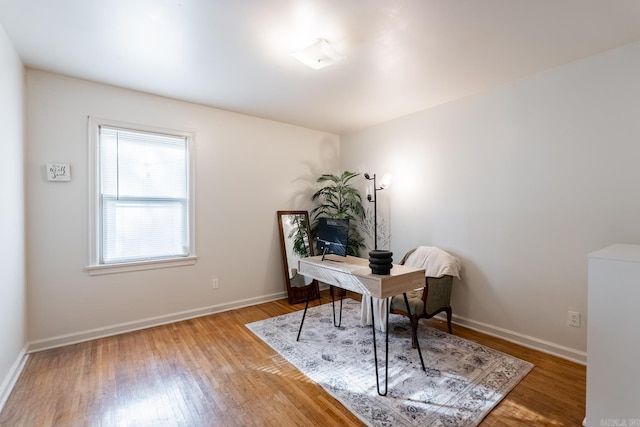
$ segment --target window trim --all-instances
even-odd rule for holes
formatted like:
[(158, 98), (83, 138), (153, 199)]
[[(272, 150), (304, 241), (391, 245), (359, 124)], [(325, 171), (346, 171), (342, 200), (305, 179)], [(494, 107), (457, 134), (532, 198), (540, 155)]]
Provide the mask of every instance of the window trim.
[[(89, 203), (88, 212), (88, 262), (86, 268), (89, 275), (98, 275), (172, 267), (194, 265), (197, 259), (196, 250), (195, 227), (195, 175), (194, 160), (195, 156), (193, 132), (184, 131), (129, 123), (106, 119), (96, 118), (89, 116), (87, 121), (88, 141), (88, 199)], [(187, 175), (189, 217), (188, 215), (189, 251), (188, 256), (104, 264), (100, 264), (100, 231), (99, 180), (99, 151), (98, 147), (100, 126), (106, 126), (141, 132), (146, 132), (164, 134), (185, 137), (187, 141), (188, 168)]]

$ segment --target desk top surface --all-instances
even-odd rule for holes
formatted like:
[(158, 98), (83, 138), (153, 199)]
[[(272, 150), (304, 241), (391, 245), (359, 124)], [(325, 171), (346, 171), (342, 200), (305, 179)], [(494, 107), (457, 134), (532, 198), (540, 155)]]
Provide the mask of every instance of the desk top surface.
[(315, 256), (301, 259), (300, 261), (314, 264), (321, 265), (325, 268), (352, 274), (359, 276), (372, 276), (383, 280), (391, 276), (398, 276), (404, 274), (420, 271), (424, 273), (424, 269), (420, 269), (397, 264), (394, 263), (389, 275), (377, 275), (372, 273), (369, 264), (369, 260), (364, 258), (349, 256), (344, 257), (331, 254), (324, 257), (324, 261), (321, 256)]
[(394, 264), (389, 275), (379, 275), (371, 273), (368, 259), (349, 256), (343, 257), (328, 254), (323, 261), (320, 255), (299, 260), (299, 272), (304, 275), (326, 283), (363, 294), (382, 298), (394, 295), (424, 286), (425, 270), (402, 265)]

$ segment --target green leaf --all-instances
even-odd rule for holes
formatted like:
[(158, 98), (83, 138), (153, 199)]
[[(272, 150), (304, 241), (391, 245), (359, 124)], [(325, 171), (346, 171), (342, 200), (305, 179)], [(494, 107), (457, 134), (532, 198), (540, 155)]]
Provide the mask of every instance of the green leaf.
[(357, 223), (365, 218), (365, 210), (363, 204), (363, 200), (358, 190), (352, 186), (351, 181), (361, 174), (345, 170), (340, 176), (329, 174), (323, 174), (318, 177), (316, 181), (324, 185), (311, 196), (311, 200), (318, 205), (311, 210), (312, 224), (312, 234), (315, 236), (318, 218), (324, 217), (333, 218), (345, 218), (350, 220), (349, 241), (347, 252), (349, 255), (358, 256), (360, 248), (364, 247), (364, 238), (359, 234)]

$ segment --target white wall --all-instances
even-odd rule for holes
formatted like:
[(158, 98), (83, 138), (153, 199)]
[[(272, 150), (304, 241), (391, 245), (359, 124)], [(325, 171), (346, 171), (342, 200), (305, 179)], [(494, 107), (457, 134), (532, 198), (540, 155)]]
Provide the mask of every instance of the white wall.
[[(27, 70), (27, 150), (26, 155), (28, 278), (29, 292), (29, 339), (35, 342), (31, 348), (41, 348), (124, 329), (171, 318), (170, 314), (189, 315), (285, 296), (285, 288), (281, 264), (276, 215), (278, 209), (308, 209), (313, 180), (322, 172), (337, 170), (340, 139), (334, 135), (169, 99), (34, 70)], [(196, 161), (196, 240), (198, 263), (194, 266), (95, 276), (89, 276), (85, 270), (88, 260), (87, 231), (87, 115), (96, 117), (195, 132)], [(68, 182), (46, 182), (43, 167), (48, 162), (70, 163), (72, 180)], [(211, 290), (212, 277), (219, 278), (220, 290)]]
[(26, 306), (24, 224), (24, 189), (23, 166), (24, 136), (24, 73), (23, 66), (2, 27), (0, 27), (0, 95), (0, 149), (2, 153), (2, 179), (0, 183), (0, 410), (8, 396), (8, 392), (19, 371), (18, 367), (26, 342)]
[[(438, 246), (460, 257), (464, 265), (463, 280), (455, 284), (452, 305), (459, 322), (584, 362), (586, 347), (587, 301), (586, 254), (612, 243), (639, 243), (640, 235), (640, 46), (636, 43), (470, 97), (341, 137), (341, 161), (344, 169), (368, 168), (370, 172), (395, 174), (394, 186), (380, 194), (388, 199), (391, 230), (391, 248), (397, 257), (416, 245)], [(567, 327), (567, 310), (582, 312), (582, 328)]]

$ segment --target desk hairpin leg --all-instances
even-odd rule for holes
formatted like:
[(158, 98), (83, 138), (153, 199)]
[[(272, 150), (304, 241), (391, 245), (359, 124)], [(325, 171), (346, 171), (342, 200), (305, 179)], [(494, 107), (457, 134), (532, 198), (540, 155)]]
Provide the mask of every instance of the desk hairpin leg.
[(333, 316), (334, 326), (337, 327), (341, 326), (342, 311), (343, 295), (341, 291), (340, 295), (340, 306), (339, 321), (336, 325), (335, 304), (335, 298), (334, 293), (336, 288), (332, 287), (330, 291), (331, 292), (332, 300)]
[[(384, 311), (386, 314), (386, 324), (385, 329), (386, 333), (385, 346), (385, 386), (384, 393), (380, 391), (380, 383), (377, 352), (375, 322), (375, 313), (373, 305), (373, 298), (370, 298), (370, 303), (372, 318), (372, 331), (376, 379), (377, 391), (380, 396), (386, 396), (388, 391), (388, 359), (389, 355), (388, 351), (389, 337), (390, 298), (385, 298), (384, 303)], [(423, 372), (426, 370), (419, 343), (416, 335), (416, 340), (417, 348)], [(406, 293), (403, 294), (409, 317), (411, 320), (411, 314)], [(417, 325), (412, 325), (412, 331), (415, 336), (417, 333)]]
[[(419, 342), (417, 336), (417, 330), (418, 324), (411, 321), (413, 338), (414, 336), (422, 368), (423, 371), (427, 371), (426, 370)], [(403, 293), (405, 303), (407, 310), (407, 312), (409, 319), (412, 319), (412, 315), (411, 313), (407, 295), (406, 293)]]
[[(312, 284), (308, 285), (307, 292), (307, 297), (305, 306), (302, 319), (300, 325), (299, 330), (296, 341), (300, 341), (299, 340), (303, 325), (306, 315), (309, 304), (314, 288), (314, 284), (312, 281)], [(321, 305), (321, 299), (319, 294), (319, 305)]]
[(385, 309), (386, 313), (386, 337), (385, 360), (385, 385), (384, 394), (380, 390), (380, 386), (379, 373), (377, 353), (376, 334), (375, 325), (375, 314), (373, 306), (373, 298), (369, 297), (370, 301), (372, 320), (372, 325), (373, 343), (376, 379), (377, 391), (380, 396), (386, 396), (388, 391), (388, 358), (389, 328), (388, 324), (389, 316), (389, 307), (390, 303), (388, 297), (384, 300), (386, 307)]

